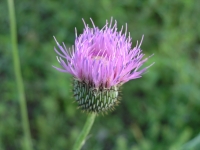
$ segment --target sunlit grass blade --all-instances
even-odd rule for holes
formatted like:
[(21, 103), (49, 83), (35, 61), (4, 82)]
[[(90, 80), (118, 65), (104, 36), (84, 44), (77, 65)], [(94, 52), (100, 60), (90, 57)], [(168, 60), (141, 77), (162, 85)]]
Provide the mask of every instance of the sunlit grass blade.
[(199, 135), (190, 141), (183, 145), (180, 149), (181, 150), (200, 150), (200, 133)]
[(12, 48), (13, 61), (15, 77), (16, 77), (16, 84), (17, 90), (19, 97), (20, 107), (22, 122), (23, 129), (24, 135), (24, 142), (23, 140), (25, 150), (32, 150), (32, 146), (30, 130), (28, 118), (26, 103), (25, 96), (24, 88), (23, 84), (23, 80), (22, 78), (20, 64), (18, 52), (17, 35), (16, 27), (15, 12), (14, 4), (13, 0), (7, 0), (8, 4), (9, 15), (10, 23), (11, 40)]

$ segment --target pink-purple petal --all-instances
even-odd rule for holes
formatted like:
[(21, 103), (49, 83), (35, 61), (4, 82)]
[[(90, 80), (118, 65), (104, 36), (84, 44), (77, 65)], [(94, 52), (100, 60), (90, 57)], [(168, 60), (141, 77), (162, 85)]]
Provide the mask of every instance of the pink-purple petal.
[(101, 87), (106, 88), (110, 88), (113, 86), (121, 85), (133, 79), (140, 78), (145, 71), (148, 67), (141, 70), (140, 71), (140, 67), (147, 61), (149, 57), (144, 59), (143, 60), (144, 55), (140, 49), (143, 39), (143, 35), (140, 42), (136, 44), (136, 46), (132, 48), (132, 44), (130, 34), (127, 30), (127, 25), (126, 25), (124, 34), (123, 31), (123, 26), (120, 31), (117, 31), (117, 21), (114, 21), (114, 26), (111, 19), (110, 24), (107, 20), (105, 26), (101, 29), (95, 26), (94, 22), (91, 19), (93, 27), (91, 29), (83, 20), (85, 28), (83, 31), (83, 33), (78, 36), (76, 35), (74, 46), (71, 51), (65, 47), (64, 42), (62, 48), (59, 44), (55, 38), (55, 40), (58, 47), (60, 51), (55, 48), (55, 52), (61, 57), (58, 60), (63, 69), (55, 67), (58, 71), (65, 72), (72, 74), (74, 77), (80, 81), (84, 81), (92, 84), (97, 88)]

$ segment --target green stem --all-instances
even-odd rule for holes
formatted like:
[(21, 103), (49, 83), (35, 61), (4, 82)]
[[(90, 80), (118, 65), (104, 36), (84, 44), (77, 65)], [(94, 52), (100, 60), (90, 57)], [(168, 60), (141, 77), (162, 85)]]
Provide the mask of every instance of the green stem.
[(25, 96), (24, 88), (23, 83), (21, 72), (19, 57), (18, 53), (17, 36), (16, 26), (15, 13), (14, 3), (13, 0), (8, 0), (8, 6), (10, 22), (11, 41), (12, 45), (12, 50), (14, 67), (14, 71), (16, 78), (17, 90), (18, 90), (20, 105), (20, 109), (21, 113), (22, 121), (24, 136), (24, 149), (27, 150), (32, 150), (32, 146), (30, 130), (29, 125), (27, 110)]
[(74, 145), (73, 150), (80, 150), (84, 143), (85, 143), (85, 139), (89, 132), (94, 122), (96, 114), (94, 113), (90, 114), (89, 114), (86, 122), (82, 131), (81, 132)]

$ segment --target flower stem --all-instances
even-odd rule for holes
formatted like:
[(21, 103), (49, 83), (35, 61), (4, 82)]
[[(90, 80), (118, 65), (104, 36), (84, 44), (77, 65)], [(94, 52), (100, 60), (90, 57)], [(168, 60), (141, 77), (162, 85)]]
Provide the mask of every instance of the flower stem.
[(11, 40), (12, 46), (12, 53), (13, 57), (14, 71), (16, 79), (16, 84), (19, 96), (20, 108), (21, 113), (23, 130), (24, 134), (24, 145), (23, 145), (25, 150), (32, 150), (32, 146), (30, 130), (28, 118), (26, 102), (25, 98), (25, 94), (24, 90), (23, 81), (21, 73), (20, 63), (19, 58), (18, 52), (17, 37), (16, 24), (15, 15), (15, 11), (14, 4), (13, 0), (7, 0), (8, 4), (9, 15), (10, 23)]
[(96, 114), (94, 113), (90, 114), (89, 114), (86, 122), (82, 131), (81, 132), (74, 145), (73, 150), (80, 150), (84, 143), (85, 143), (85, 139), (89, 132), (94, 122)]

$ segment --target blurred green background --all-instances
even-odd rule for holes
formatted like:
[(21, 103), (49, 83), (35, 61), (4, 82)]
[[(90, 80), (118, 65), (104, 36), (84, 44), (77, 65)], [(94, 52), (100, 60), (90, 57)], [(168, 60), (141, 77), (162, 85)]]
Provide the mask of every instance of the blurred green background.
[[(78, 110), (71, 91), (72, 87), (72, 78), (70, 75), (56, 71), (51, 65), (59, 66), (53, 49), (56, 44), (52, 37), (55, 36), (60, 43), (63, 42), (69, 47), (74, 44), (75, 34), (75, 26), (80, 34), (83, 30), (82, 17), (91, 26), (90, 16), (98, 27), (102, 28), (107, 18), (109, 21), (112, 15), (118, 22), (119, 28), (127, 22), (133, 41), (133, 47), (144, 33), (145, 37), (142, 46), (145, 56), (156, 54), (144, 65), (149, 66), (152, 62), (156, 62), (142, 78), (128, 82), (122, 87), (122, 99), (120, 105), (112, 112), (107, 115), (97, 117), (86, 142), (82, 149), (85, 150), (175, 150), (188, 141), (196, 136), (200, 133), (200, 24), (199, 20), (200, 12), (200, 0), (195, 0), (191, 1), (187, 0), (150, 0), (146, 1), (136, 0), (115, 0), (111, 1), (105, 0), (84, 0), (86, 1), (76, 0), (72, 1), (68, 0), (36, 0), (32, 1), (22, 0), (16, 0), (15, 5), (20, 59), (26, 95), (30, 125), (34, 148), (36, 150), (70, 150), (85, 122), (87, 115)], [(7, 1), (0, 1), (0, 150), (18, 150), (22, 149), (23, 137), (19, 103), (17, 92), (13, 66)]]

